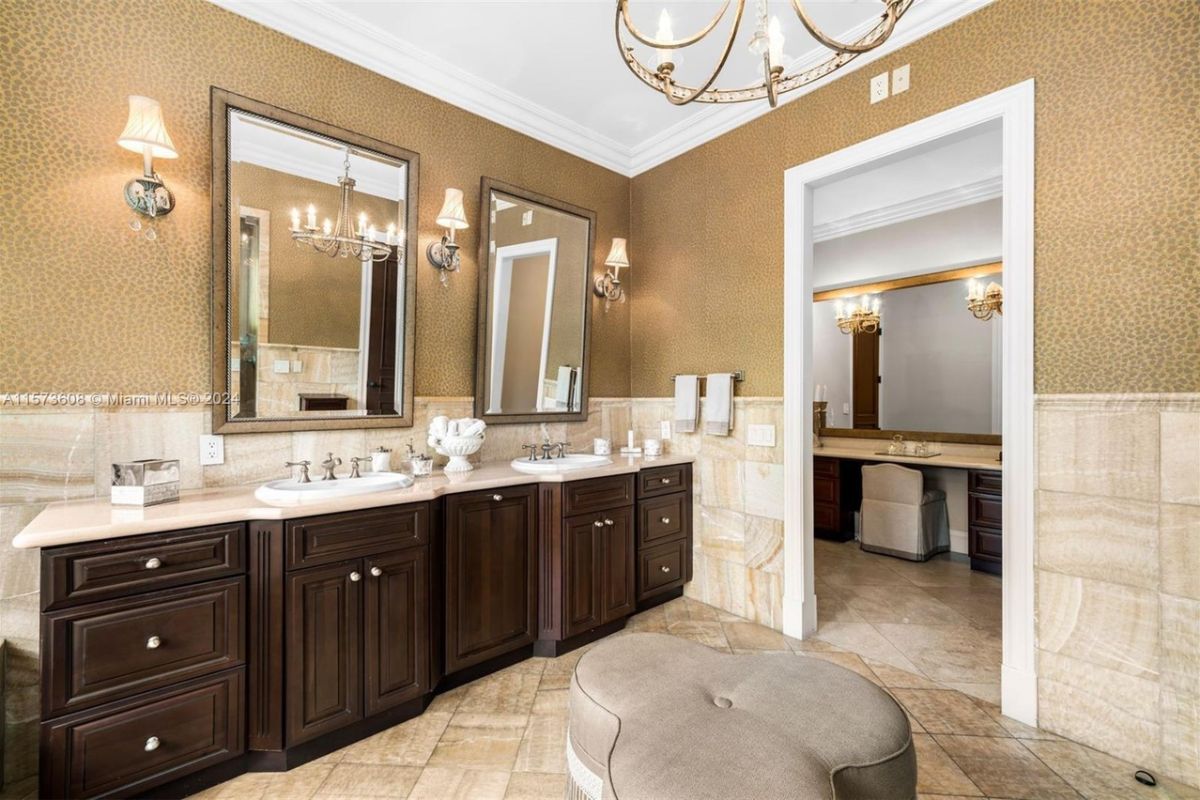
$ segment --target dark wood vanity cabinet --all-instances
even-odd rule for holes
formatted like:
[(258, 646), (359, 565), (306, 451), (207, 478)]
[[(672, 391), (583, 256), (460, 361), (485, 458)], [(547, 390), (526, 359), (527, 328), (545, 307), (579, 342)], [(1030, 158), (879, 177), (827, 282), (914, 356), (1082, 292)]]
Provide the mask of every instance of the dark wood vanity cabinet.
[(536, 485), (448, 495), (445, 499), (444, 513), (445, 579), (445, 671), (451, 673), (530, 645), (536, 637), (538, 595), (536, 550), (537, 536)]
[(968, 553), (972, 568), (999, 575), (1002, 570), (1002, 472), (989, 470), (969, 470), (968, 475)]
[(814, 456), (812, 460), (813, 470), (813, 501), (814, 535), (820, 538), (838, 541), (848, 541), (854, 537), (854, 515), (861, 502), (862, 483), (860, 462), (848, 459)]
[(639, 608), (649, 607), (681, 594), (684, 584), (692, 578), (692, 469), (690, 463), (643, 469), (639, 474), (637, 490), (636, 599)]

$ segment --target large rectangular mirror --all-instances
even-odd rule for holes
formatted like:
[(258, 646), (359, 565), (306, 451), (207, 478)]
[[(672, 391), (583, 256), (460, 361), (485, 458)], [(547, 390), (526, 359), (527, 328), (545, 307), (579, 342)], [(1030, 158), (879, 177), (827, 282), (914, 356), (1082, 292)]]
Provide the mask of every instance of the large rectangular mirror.
[(586, 420), (588, 396), (588, 346), (591, 310), (591, 269), (595, 219), (594, 212), (484, 177), (481, 190), (483, 225), (479, 258), (479, 313), (475, 400), (475, 415), (491, 423)]
[(214, 300), (213, 379), (218, 402), (213, 406), (215, 433), (411, 425), (415, 278), (409, 259), (416, 225), (418, 154), (250, 99), (213, 89), (214, 176), (213, 181)]
[[(1001, 314), (980, 320), (967, 306), (968, 283), (1002, 285), (1002, 265), (998, 263), (813, 294), (813, 383), (824, 388), (825, 414), (824, 435), (887, 438), (899, 432), (907, 438), (999, 444), (1001, 431)], [(839, 310), (847, 328), (850, 305), (874, 307), (878, 304), (878, 328), (873, 331), (844, 333), (839, 324)]]

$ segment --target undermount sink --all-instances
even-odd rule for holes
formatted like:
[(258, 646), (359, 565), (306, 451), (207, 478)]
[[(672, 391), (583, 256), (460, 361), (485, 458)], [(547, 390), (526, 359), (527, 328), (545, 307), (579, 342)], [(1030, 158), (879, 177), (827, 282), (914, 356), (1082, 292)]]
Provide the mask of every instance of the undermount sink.
[(320, 502), (341, 497), (407, 488), (413, 484), (413, 477), (404, 474), (388, 472), (384, 473), (371, 473), (355, 478), (340, 478), (336, 480), (302, 483), (293, 478), (277, 480), (265, 484), (255, 489), (255, 496), (259, 501), (276, 506), (289, 506)]
[(611, 464), (612, 460), (608, 456), (588, 454), (570, 454), (563, 457), (530, 461), (526, 458), (515, 459), (510, 463), (515, 470), (533, 474), (563, 472), (581, 469), (594, 468)]

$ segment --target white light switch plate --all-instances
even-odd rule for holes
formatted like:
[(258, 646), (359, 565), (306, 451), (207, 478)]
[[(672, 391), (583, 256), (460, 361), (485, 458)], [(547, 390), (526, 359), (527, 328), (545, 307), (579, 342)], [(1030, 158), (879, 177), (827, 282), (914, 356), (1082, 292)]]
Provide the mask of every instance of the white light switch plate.
[(850, 407), (849, 403), (843, 403), (843, 409), (842, 411), (843, 415), (850, 415)]
[(776, 437), (775, 426), (771, 424), (752, 424), (748, 426), (747, 440), (747, 444), (752, 446), (769, 447), (774, 447), (776, 444)]
[(219, 435), (200, 435), (200, 463), (202, 466), (207, 465), (220, 465), (224, 463), (224, 455), (223, 436)]
[(870, 103), (874, 104), (888, 97), (889, 85), (889, 73), (885, 72), (873, 77), (870, 82)]
[(892, 95), (896, 95), (908, 90), (910, 83), (910, 65), (906, 64), (893, 70), (891, 91)]
[(522, 225), (527, 226), (531, 225), (533, 220), (533, 211), (529, 210), (522, 214)]
[(230, 372), (240, 372), (240, 358), (230, 358)]
[(290, 372), (290, 360), (279, 360), (277, 359), (273, 361), (273, 372), (277, 374), (286, 374)]
[(663, 440), (669, 440), (671, 437), (672, 425), (670, 420), (662, 420), (660, 423), (660, 438)]
[(301, 373), (303, 368), (302, 361), (298, 360), (292, 360), (291, 363), (291, 373)]

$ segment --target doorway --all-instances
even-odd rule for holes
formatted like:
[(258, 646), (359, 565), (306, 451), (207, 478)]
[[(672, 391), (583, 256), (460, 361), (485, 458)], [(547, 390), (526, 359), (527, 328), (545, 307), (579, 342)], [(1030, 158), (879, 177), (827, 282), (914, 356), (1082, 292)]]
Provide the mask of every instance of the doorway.
[(810, 636), (818, 629), (814, 566), (813, 451), (813, 404), (814, 390), (812, 334), (814, 271), (813, 191), (824, 182), (876, 162), (991, 122), (1002, 126), (1002, 254), (1005, 300), (1002, 338), (1003, 536), (1001, 707), (1005, 715), (1036, 726), (1037, 714), (1033, 594), (1034, 486), (1033, 281), (1034, 81), (1027, 81), (785, 171), (785, 253), (784, 408), (788, 423), (784, 432), (785, 482), (796, 490), (785, 492), (784, 523), (784, 633), (801, 639)]

